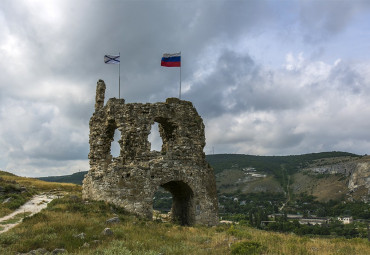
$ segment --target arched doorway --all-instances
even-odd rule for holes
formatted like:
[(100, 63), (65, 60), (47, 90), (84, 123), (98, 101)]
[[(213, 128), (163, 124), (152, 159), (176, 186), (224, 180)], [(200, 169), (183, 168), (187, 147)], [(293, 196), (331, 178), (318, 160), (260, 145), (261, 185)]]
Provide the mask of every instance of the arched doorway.
[(194, 194), (191, 188), (187, 184), (182, 181), (170, 181), (159, 186), (171, 193), (172, 197), (172, 202), (171, 215), (172, 221), (181, 225), (193, 225), (195, 222), (195, 211), (194, 198)]

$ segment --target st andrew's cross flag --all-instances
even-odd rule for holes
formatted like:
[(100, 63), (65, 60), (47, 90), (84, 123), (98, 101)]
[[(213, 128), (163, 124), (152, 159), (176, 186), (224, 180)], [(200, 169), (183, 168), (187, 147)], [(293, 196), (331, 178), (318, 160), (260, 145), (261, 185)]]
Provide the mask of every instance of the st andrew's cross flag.
[(120, 55), (106, 55), (105, 54), (104, 59), (105, 64), (120, 64)]
[(181, 52), (179, 53), (169, 54), (167, 53), (163, 54), (163, 56), (161, 60), (161, 66), (170, 67), (181, 67)]

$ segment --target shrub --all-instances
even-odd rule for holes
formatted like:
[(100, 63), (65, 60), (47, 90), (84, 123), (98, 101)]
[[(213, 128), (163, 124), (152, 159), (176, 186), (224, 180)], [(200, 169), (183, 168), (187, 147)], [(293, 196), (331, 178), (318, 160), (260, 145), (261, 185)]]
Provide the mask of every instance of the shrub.
[(245, 231), (246, 229), (241, 228), (234, 225), (231, 225), (229, 229), (225, 232), (229, 235), (231, 235), (240, 239), (245, 238), (251, 239), (251, 235)]
[(236, 255), (247, 255), (260, 254), (263, 252), (264, 248), (260, 243), (248, 241), (246, 241), (242, 242), (236, 243), (231, 246), (231, 254)]

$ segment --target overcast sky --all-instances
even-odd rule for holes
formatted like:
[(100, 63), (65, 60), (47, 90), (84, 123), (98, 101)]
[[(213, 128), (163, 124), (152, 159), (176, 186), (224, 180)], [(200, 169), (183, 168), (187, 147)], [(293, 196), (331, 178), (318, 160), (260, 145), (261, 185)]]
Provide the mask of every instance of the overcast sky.
[(106, 98), (118, 97), (118, 65), (103, 64), (104, 54), (121, 54), (121, 96), (128, 102), (160, 102), (169, 97), (177, 97), (179, 92), (179, 68), (166, 68), (159, 65), (163, 53), (182, 52), (182, 99), (193, 102), (206, 126), (206, 142), (205, 153), (237, 153), (259, 155), (286, 155), (328, 151), (345, 151), (363, 155), (370, 153), (370, 1), (261, 1), (205, 0), (199, 1), (148, 1), (26, 0), (1, 0), (0, 12), (0, 169), (24, 176), (39, 176), (62, 175), (88, 170), (89, 134), (88, 123), (94, 108), (96, 82), (102, 78), (107, 84)]

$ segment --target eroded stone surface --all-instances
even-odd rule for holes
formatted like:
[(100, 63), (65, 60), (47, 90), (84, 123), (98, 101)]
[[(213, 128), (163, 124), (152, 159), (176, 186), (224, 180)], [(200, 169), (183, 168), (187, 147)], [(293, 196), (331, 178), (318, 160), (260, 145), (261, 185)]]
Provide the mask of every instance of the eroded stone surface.
[[(185, 225), (201, 224), (215, 225), (218, 221), (217, 197), (215, 179), (212, 169), (206, 161), (203, 149), (205, 145), (204, 124), (191, 102), (180, 100), (176, 98), (169, 98), (164, 102), (152, 104), (133, 103), (125, 104), (124, 99), (111, 98), (104, 107), (104, 100), (105, 86), (104, 81), (99, 80), (97, 85), (95, 111), (90, 120), (90, 169), (83, 182), (83, 199), (104, 200), (123, 207), (129, 211), (152, 219), (153, 210), (152, 209), (154, 192), (161, 186), (173, 194), (172, 214), (173, 220)], [(163, 143), (161, 152), (150, 151), (150, 143), (148, 139), (152, 125), (157, 122)], [(120, 153), (118, 157), (111, 157), (111, 145), (116, 128), (121, 132), (120, 147)]]

